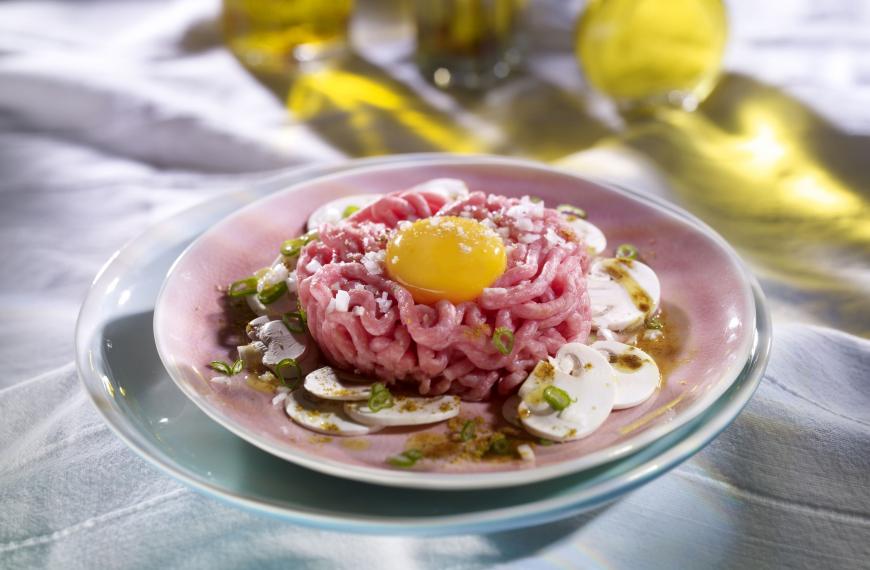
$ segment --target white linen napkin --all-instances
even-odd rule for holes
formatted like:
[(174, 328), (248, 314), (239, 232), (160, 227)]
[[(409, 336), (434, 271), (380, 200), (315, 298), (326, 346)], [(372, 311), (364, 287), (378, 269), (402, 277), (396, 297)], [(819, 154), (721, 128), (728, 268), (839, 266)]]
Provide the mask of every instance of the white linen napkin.
[[(614, 568), (762, 568), (863, 568), (870, 555), (870, 486), (870, 396), (866, 387), (870, 343), (829, 329), (802, 326), (780, 326), (768, 371), (756, 395), (731, 427), (689, 462), (604, 509), (544, 526), (490, 534), (440, 538), (371, 537), (313, 530), (242, 511), (188, 489), (145, 463), (110, 432), (86, 397), (69, 362), (0, 391), (0, 566), (7, 568), (348, 568), (483, 568), (495, 565), (511, 568), (597, 567)], [(41, 338), (0, 343), (0, 362), (12, 362), (41, 350)]]

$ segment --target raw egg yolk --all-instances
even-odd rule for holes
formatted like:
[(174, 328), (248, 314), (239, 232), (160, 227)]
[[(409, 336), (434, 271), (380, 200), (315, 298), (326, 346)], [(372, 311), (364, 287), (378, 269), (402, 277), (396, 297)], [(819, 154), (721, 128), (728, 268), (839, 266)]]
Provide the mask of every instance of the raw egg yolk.
[(389, 277), (409, 290), (417, 303), (430, 304), (442, 299), (457, 303), (475, 299), (506, 270), (506, 251), (501, 236), (474, 219), (445, 216), (419, 220), (398, 230), (386, 248), (386, 267)]

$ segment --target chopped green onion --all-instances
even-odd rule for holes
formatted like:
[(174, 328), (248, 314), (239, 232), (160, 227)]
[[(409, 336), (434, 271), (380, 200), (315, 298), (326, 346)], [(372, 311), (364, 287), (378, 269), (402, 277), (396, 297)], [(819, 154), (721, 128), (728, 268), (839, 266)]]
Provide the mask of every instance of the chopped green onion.
[(626, 259), (638, 259), (639, 256), (637, 248), (634, 246), (628, 243), (619, 245), (616, 250), (615, 254), (617, 258)]
[(283, 314), (282, 319), (283, 322), (289, 331), (293, 333), (304, 333), (306, 330), (306, 324), (305, 320), (300, 312), (288, 312)]
[(395, 456), (389, 457), (386, 461), (391, 465), (402, 468), (408, 468), (413, 466), (423, 457), (423, 453), (417, 449), (410, 449)]
[(393, 396), (383, 383), (378, 383), (372, 384), (371, 393), (368, 402), (369, 409), (373, 412), (377, 412), (383, 409), (393, 407)]
[(575, 216), (586, 220), (588, 216), (586, 211), (578, 207), (573, 206), (568, 204), (562, 204), (558, 205), (556, 209), (561, 213), (571, 216)]
[(544, 400), (556, 411), (561, 411), (568, 407), (571, 403), (571, 399), (568, 393), (563, 389), (553, 386), (548, 386), (543, 393)]
[(538, 204), (539, 203), (543, 202), (543, 199), (537, 196), (535, 196), (529, 195), (528, 197), (530, 202)]
[(655, 315), (647, 319), (646, 324), (647, 329), (659, 330), (663, 329), (664, 325), (659, 315)]
[(350, 216), (356, 212), (360, 210), (360, 207), (355, 205), (349, 205), (343, 210), (342, 214), (342, 218), (346, 218)]
[(287, 293), (287, 285), (285, 281), (280, 281), (280, 282), (265, 288), (256, 295), (259, 301), (266, 305), (273, 303), (279, 299), (285, 294)]
[(257, 293), (257, 277), (251, 276), (234, 282), (229, 286), (228, 293), (229, 297), (241, 297)]
[(243, 370), (244, 366), (244, 361), (241, 359), (237, 359), (233, 364), (231, 368), (232, 375), (234, 375), (238, 374)]
[(509, 440), (501, 434), (496, 434), (497, 436), (499, 435), (502, 437), (494, 437), (490, 444), (489, 451), (492, 453), (499, 455), (506, 455), (512, 453), (512, 447)]
[(280, 253), (285, 256), (290, 257), (294, 257), (298, 256), (301, 250), (302, 244), (298, 244), (298, 239), (295, 238), (290, 240), (286, 240), (280, 247)]
[(474, 421), (468, 419), (464, 424), (461, 430), (460, 435), (460, 439), (464, 442), (469, 441), (475, 438), (476, 434), (476, 425)]
[(550, 446), (554, 444), (554, 441), (548, 439), (542, 438), (540, 438), (538, 442), (540, 446)]
[(512, 352), (514, 345), (514, 335), (512, 331), (505, 327), (499, 327), (495, 329), (492, 338), (492, 343), (499, 352), (504, 355), (508, 355)]
[(221, 361), (213, 361), (209, 363), (209, 367), (218, 372), (226, 376), (232, 376), (232, 370), (230, 366), (226, 363)]
[(302, 248), (309, 243), (319, 238), (318, 232), (309, 232), (299, 237), (287, 240), (281, 245), (280, 250), (281, 254), (285, 256), (292, 257), (298, 256)]
[[(278, 362), (278, 363), (275, 367), (275, 371), (279, 379), (283, 385), (295, 388), (298, 383), (302, 380), (303, 374), (302, 370), (296, 359), (292, 358), (285, 358)], [(283, 371), (287, 367), (292, 368), (295, 377), (292, 384), (287, 382), (287, 378)]]

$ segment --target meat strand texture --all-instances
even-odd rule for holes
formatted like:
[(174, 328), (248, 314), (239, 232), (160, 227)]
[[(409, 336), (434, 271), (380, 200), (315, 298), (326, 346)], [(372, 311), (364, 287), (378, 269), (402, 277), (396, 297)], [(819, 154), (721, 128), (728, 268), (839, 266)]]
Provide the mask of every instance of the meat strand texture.
[[(467, 400), (483, 400), (494, 394), (513, 394), (538, 361), (553, 355), (566, 342), (585, 341), (592, 327), (586, 282), (589, 260), (586, 245), (574, 234), (558, 212), (531, 201), (475, 192), (453, 203), (438, 193), (406, 191), (385, 196), (338, 224), (320, 227), (320, 240), (308, 244), (301, 252), (297, 273), (299, 302), (307, 313), (310, 332), (328, 359), (338, 367), (374, 376), (387, 383), (412, 383), (422, 395), (454, 393)], [(507, 270), (474, 301), (454, 304), (444, 299), (432, 305), (417, 304), (409, 291), (388, 277), (382, 261), (386, 245), (400, 224), (434, 215), (460, 216), (480, 221), (501, 235), (507, 250)], [(491, 339), (496, 328), (510, 329), (515, 339), (510, 354), (501, 354)], [(335, 311), (335, 294), (342, 289), (350, 295), (349, 311)]]

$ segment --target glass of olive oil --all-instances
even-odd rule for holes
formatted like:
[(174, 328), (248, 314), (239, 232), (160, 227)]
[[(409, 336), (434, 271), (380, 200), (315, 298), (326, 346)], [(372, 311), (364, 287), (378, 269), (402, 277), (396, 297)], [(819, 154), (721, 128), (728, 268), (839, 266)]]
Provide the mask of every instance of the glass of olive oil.
[(438, 87), (446, 88), (455, 87), (467, 89), (485, 88), (508, 76), (521, 60), (519, 22), (527, 0), (414, 0), (413, 7), (417, 36), (416, 60), (423, 74)]
[(577, 56), (590, 83), (613, 100), (624, 110), (649, 109), (664, 105), (693, 110), (712, 90), (719, 72), (727, 35), (727, 22), (725, 9), (721, 0), (590, 0), (578, 24), (576, 39)]
[(280, 73), (293, 70), (299, 63), (321, 59), (342, 51), (346, 46), (348, 26), (354, 0), (223, 0), (223, 30), (226, 41), (230, 48), (245, 65), (256, 70), (269, 73)]

